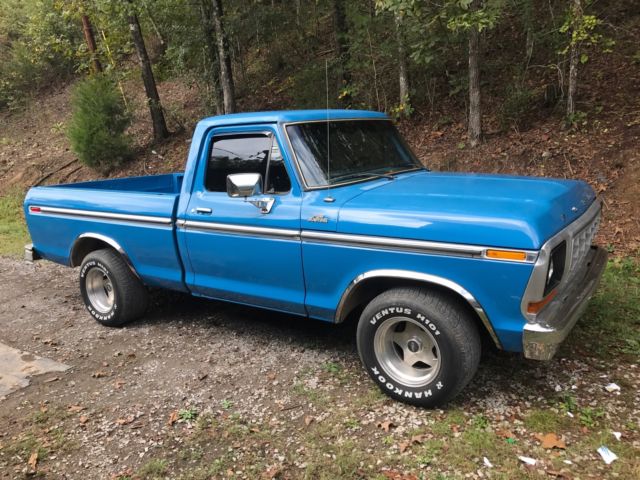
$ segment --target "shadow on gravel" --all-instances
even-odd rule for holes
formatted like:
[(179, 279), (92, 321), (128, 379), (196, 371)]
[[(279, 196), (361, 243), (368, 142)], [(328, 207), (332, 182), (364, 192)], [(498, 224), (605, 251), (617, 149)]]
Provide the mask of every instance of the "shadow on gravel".
[(350, 319), (340, 324), (335, 324), (274, 311), (196, 297), (172, 291), (156, 290), (151, 293), (149, 309), (144, 317), (127, 325), (127, 328), (138, 328), (148, 326), (170, 325), (177, 323), (187, 324), (210, 331), (213, 336), (220, 329), (235, 336), (243, 336), (263, 338), (267, 341), (276, 338), (284, 339), (305, 348), (356, 352), (355, 340), (357, 324), (357, 319)]

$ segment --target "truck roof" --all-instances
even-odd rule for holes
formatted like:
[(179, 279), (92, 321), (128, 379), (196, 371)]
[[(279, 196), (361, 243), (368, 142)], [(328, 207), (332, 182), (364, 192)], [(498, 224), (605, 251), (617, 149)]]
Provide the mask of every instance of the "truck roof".
[(205, 124), (206, 127), (212, 127), (229, 124), (274, 123), (283, 123), (326, 120), (328, 116), (330, 120), (351, 119), (386, 119), (390, 118), (384, 113), (364, 110), (326, 109), (320, 110), (290, 110), (238, 113), (208, 117), (200, 121), (201, 124)]

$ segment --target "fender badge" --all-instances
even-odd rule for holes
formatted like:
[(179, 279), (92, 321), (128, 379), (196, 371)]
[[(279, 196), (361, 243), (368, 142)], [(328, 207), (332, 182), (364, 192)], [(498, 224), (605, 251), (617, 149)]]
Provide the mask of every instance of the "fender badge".
[(577, 212), (578, 210), (579, 209), (575, 206), (572, 206), (571, 209), (572, 212)]
[(310, 218), (309, 217), (309, 222), (320, 223), (328, 223), (329, 219), (326, 216), (322, 215), (315, 215)]

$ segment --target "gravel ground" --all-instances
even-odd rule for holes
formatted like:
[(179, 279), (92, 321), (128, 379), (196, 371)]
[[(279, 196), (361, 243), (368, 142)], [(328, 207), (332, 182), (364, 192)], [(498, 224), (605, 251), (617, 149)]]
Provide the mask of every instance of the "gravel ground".
[[(523, 361), (519, 356), (491, 353), (485, 356), (476, 379), (447, 410), (424, 411), (385, 399), (369, 381), (356, 356), (353, 325), (333, 326), (274, 313), (164, 292), (154, 292), (148, 316), (122, 329), (107, 329), (91, 319), (84, 310), (77, 285), (77, 271), (46, 262), (31, 264), (0, 257), (0, 343), (70, 365), (72, 370), (33, 377), (31, 385), (0, 400), (0, 479), (37, 475), (54, 479), (155, 478), (515, 478), (574, 478), (640, 478), (639, 399), (640, 369), (634, 361), (612, 363), (589, 355), (587, 345), (565, 347), (558, 359), (546, 364)], [(544, 449), (535, 435), (554, 432), (566, 443), (566, 448)], [(606, 466), (594, 449), (604, 441), (621, 459)], [(536, 466), (527, 467), (517, 458), (520, 454), (538, 459)], [(621, 386), (621, 392), (608, 393), (603, 387), (613, 381)], [(489, 455), (494, 467), (488, 467), (482, 458)], [(619, 442), (610, 431), (623, 433)]]

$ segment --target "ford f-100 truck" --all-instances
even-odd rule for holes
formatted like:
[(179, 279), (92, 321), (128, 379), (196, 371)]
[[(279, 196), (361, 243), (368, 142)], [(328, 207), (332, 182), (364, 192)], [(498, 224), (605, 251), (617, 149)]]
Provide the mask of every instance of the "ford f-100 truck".
[(357, 347), (366, 371), (385, 393), (396, 399), (421, 406), (438, 406), (455, 396), (473, 377), (479, 362), (483, 335), (499, 348), (539, 360), (549, 360), (574, 325), (595, 289), (606, 263), (606, 251), (592, 245), (602, 209), (591, 187), (581, 181), (490, 175), (440, 173), (427, 170), (411, 152), (388, 117), (375, 111), (322, 110), (234, 114), (203, 119), (196, 127), (184, 173), (116, 179), (32, 188), (25, 197), (24, 212), (33, 243), (25, 247), (28, 260), (40, 258), (79, 268), (80, 291), (89, 314), (105, 326), (119, 326), (144, 314), (147, 304), (147, 287), (160, 287), (336, 323), (357, 318)]

